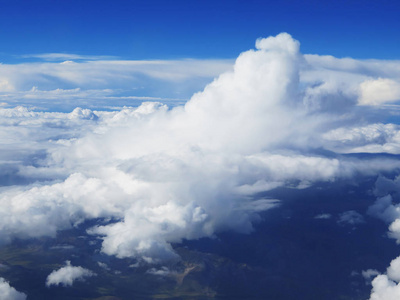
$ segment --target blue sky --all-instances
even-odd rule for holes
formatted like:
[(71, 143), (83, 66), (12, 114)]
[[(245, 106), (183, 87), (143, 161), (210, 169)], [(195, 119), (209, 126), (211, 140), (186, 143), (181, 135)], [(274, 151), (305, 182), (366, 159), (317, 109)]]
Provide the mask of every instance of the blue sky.
[(338, 57), (393, 59), (399, 59), (400, 31), (400, 4), (396, 1), (294, 1), (290, 0), (276, 1), (263, 1), (257, 0), (239, 1), (235, 0), (225, 1), (181, 1), (177, 0), (169, 1), (152, 0), (148, 1), (98, 1), (0, 0), (0, 61), (4, 63), (14, 63), (28, 60), (20, 55), (47, 53), (70, 53), (82, 55), (116, 56), (125, 59), (225, 58), (235, 58), (240, 52), (253, 47), (255, 39), (287, 32), (300, 41), (303, 53), (329, 54)]

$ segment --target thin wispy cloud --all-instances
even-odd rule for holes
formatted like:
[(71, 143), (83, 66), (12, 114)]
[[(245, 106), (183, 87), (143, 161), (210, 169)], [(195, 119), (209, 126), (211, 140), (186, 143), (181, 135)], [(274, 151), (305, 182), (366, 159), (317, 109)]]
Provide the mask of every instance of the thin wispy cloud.
[(12, 65), (6, 64), (0, 65), (0, 101), (11, 107), (18, 105), (23, 105), (31, 107), (52, 108), (61, 107), (65, 110), (71, 110), (78, 106), (101, 108), (109, 106), (139, 105), (138, 99), (161, 100), (170, 103), (175, 100), (182, 104), (182, 100), (187, 101), (194, 92), (198, 91), (220, 74), (232, 68), (232, 60), (187, 60), (163, 61), (159, 60), (149, 61), (125, 61), (112, 60), (108, 61), (91, 61), (79, 62), (65, 61), (61, 63), (47, 62), (16, 64)]
[(77, 60), (81, 61), (104, 60), (116, 60), (119, 58), (115, 56), (111, 56), (99, 55), (98, 56), (92, 55), (84, 55), (65, 53), (43, 53), (41, 54), (27, 54), (19, 56), (20, 58), (24, 58), (26, 59), (31, 58), (35, 58), (46, 61), (73, 61)]

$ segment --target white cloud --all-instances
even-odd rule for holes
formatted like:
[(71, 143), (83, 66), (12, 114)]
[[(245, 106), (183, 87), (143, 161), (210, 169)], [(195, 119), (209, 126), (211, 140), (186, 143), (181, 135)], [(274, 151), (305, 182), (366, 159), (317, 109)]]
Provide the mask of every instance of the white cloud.
[(387, 270), (387, 274), (379, 275), (373, 279), (372, 284), (372, 290), (370, 300), (390, 300), (399, 299), (400, 295), (400, 256), (392, 261), (390, 265)]
[(164, 266), (159, 269), (153, 268), (149, 269), (146, 273), (159, 276), (167, 276), (173, 274), (175, 274), (175, 272), (171, 272), (168, 268)]
[(14, 288), (10, 286), (8, 282), (3, 279), (5, 278), (0, 278), (0, 300), (23, 300), (27, 299), (27, 297), (25, 293), (19, 292)]
[(347, 211), (340, 214), (338, 222), (340, 224), (347, 225), (345, 224), (352, 225), (356, 225), (364, 223), (365, 221), (363, 216), (357, 212), (353, 210), (349, 211)]
[[(0, 178), (4, 178), (4, 186), (0, 191), (0, 234), (4, 243), (16, 237), (56, 236), (57, 231), (77, 226), (84, 220), (98, 218), (113, 219), (115, 223), (106, 223), (89, 229), (88, 233), (102, 237), (102, 252), (119, 257), (135, 257), (141, 261), (154, 262), (178, 258), (171, 245), (186, 239), (212, 237), (223, 230), (234, 230), (245, 233), (251, 232), (260, 212), (280, 204), (274, 199), (254, 199), (254, 195), (281, 186), (301, 188), (317, 181), (331, 181), (337, 178), (352, 178), (355, 174), (375, 175), (382, 171), (391, 171), (400, 168), (399, 160), (388, 158), (355, 159), (321, 154), (315, 149), (332, 147), (343, 142), (340, 131), (350, 132), (344, 143), (351, 148), (364, 146), (384, 139), (396, 143), (397, 126), (383, 126), (378, 131), (366, 120), (365, 130), (357, 135), (348, 128), (362, 128), (356, 110), (358, 85), (365, 79), (364, 68), (378, 74), (382, 64), (303, 55), (299, 51), (299, 43), (286, 34), (257, 41), (257, 49), (241, 53), (232, 70), (227, 62), (187, 61), (161, 61), (137, 62), (99, 61), (83, 63), (52, 64), (46, 63), (4, 66), (10, 77), (17, 91), (23, 91), (23, 86), (28, 84), (33, 105), (41, 97), (65, 101), (93, 93), (112, 97), (117, 83), (124, 87), (136, 77), (145, 76), (174, 84), (201, 77), (208, 77), (226, 69), (230, 70), (216, 79), (184, 105), (170, 108), (160, 103), (144, 103), (137, 108), (127, 107), (114, 111), (100, 111), (77, 108), (70, 113), (36, 112), (23, 107), (0, 109), (0, 159), (1, 165)], [(47, 74), (41, 78), (48, 86), (70, 82), (74, 89), (31, 89), (35, 73)], [(353, 212), (348, 212), (340, 217), (345, 222), (356, 222), (361, 218)], [(85, 90), (74, 86), (83, 85)]]
[(61, 285), (66, 287), (73, 285), (74, 281), (83, 281), (87, 277), (91, 277), (97, 275), (89, 270), (79, 266), (75, 267), (71, 265), (70, 261), (66, 261), (66, 266), (54, 271), (50, 274), (48, 276), (46, 280), (46, 286), (49, 287), (53, 285)]
[(393, 124), (389, 124), (375, 123), (364, 126), (350, 127), (343, 127), (331, 130), (323, 135), (323, 137), (326, 141), (326, 147), (334, 151), (344, 153), (385, 153), (400, 154), (400, 126)]
[(320, 214), (318, 215), (317, 215), (313, 218), (318, 219), (329, 219), (333, 216), (330, 214)]
[(105, 263), (101, 262), (97, 262), (98, 265), (102, 268), (108, 271), (110, 271), (111, 270), (109, 266)]
[[(381, 176), (379, 176), (376, 182), (374, 192), (378, 197), (375, 203), (369, 208), (368, 213), (383, 220), (389, 224), (389, 236), (396, 239), (398, 244), (400, 240), (400, 205), (393, 202), (392, 194), (396, 194), (400, 189), (400, 178), (399, 176), (391, 180)], [(400, 296), (400, 256), (392, 260), (387, 270), (386, 274), (379, 275), (374, 278), (372, 282), (372, 288), (370, 300), (385, 300), (398, 299)]]
[(114, 56), (102, 56), (86, 55), (82, 55), (67, 53), (43, 53), (41, 54), (29, 54), (23, 55), (20, 57), (25, 58), (37, 58), (42, 59), (48, 61), (59, 61), (78, 60), (114, 60), (117, 58)]
[(400, 295), (400, 285), (397, 283), (391, 280), (390, 279), (387, 275), (379, 275), (373, 279), (372, 284), (373, 288), (371, 293), (370, 300), (395, 300), (399, 299)]
[[(394, 101), (396, 96), (397, 92), (388, 91), (388, 87), (393, 87), (397, 90), (400, 80), (400, 61), (358, 60), (347, 58), (340, 59), (331, 56), (305, 55), (304, 57), (308, 65), (301, 70), (301, 82), (307, 84), (305, 91), (304, 102), (311, 110), (331, 112), (334, 111), (348, 112), (349, 108), (356, 104), (363, 104), (373, 105), (384, 104), (389, 101)], [(385, 95), (377, 95), (379, 89), (385, 93)], [(367, 93), (374, 92), (370, 95)]]
[(390, 279), (395, 281), (400, 282), (400, 257), (399, 257), (391, 261), (390, 265), (387, 270), (387, 274)]
[(372, 278), (378, 276), (376, 275), (380, 275), (380, 272), (374, 269), (369, 269), (365, 271), (362, 271), (362, 275), (368, 284), (369, 283), (370, 283)]
[(300, 43), (292, 38), (288, 33), (280, 33), (279, 38), (271, 37), (265, 38), (261, 38), (256, 41), (256, 48), (260, 50), (272, 51), (276, 51), (280, 53), (282, 52), (286, 52), (292, 55), (297, 55), (299, 51), (300, 45)]
[(11, 107), (16, 105), (37, 106), (49, 109), (59, 108), (70, 109), (80, 105), (101, 108), (108, 106), (138, 105), (143, 97), (162, 99), (164, 101), (174, 101), (180, 103), (187, 100), (192, 93), (202, 89), (207, 83), (220, 74), (232, 68), (232, 60), (174, 60), (164, 61), (160, 60), (138, 61), (106, 60), (82, 61), (66, 61), (61, 63), (51, 62), (43, 62), (16, 64), (0, 64), (0, 101), (6, 103)]
[(397, 212), (398, 210), (395, 205), (393, 205), (392, 201), (392, 197), (389, 193), (388, 195), (378, 198), (372, 206), (368, 208), (368, 213), (372, 215), (373, 216), (377, 217), (388, 223), (391, 223), (396, 220), (396, 217), (400, 216)]
[(396, 81), (392, 79), (384, 78), (379, 78), (377, 79), (370, 79), (365, 81), (360, 84), (360, 95), (359, 104), (364, 105), (378, 105), (383, 104), (389, 102), (400, 101), (400, 80)]
[(6, 78), (2, 78), (4, 79), (0, 79), (0, 92), (11, 92), (15, 90), (14, 86), (11, 84), (10, 83)]
[[(87, 107), (104, 108), (108, 106), (121, 107), (125, 105), (138, 105), (144, 97), (154, 98), (166, 102), (181, 104), (189, 98), (191, 94), (200, 90), (211, 80), (220, 74), (232, 68), (233, 60), (156, 60), (138, 61), (109, 59), (112, 57), (84, 56), (74, 54), (49, 53), (32, 56), (49, 60), (60, 59), (66, 60), (61, 63), (47, 62), (27, 63), (10, 65), (0, 64), (0, 100), (10, 107), (17, 105), (34, 106), (53, 109), (62, 107), (67, 110), (79, 105)], [(322, 111), (326, 112), (345, 111), (358, 103), (365, 104), (384, 104), (395, 100), (398, 95), (400, 72), (400, 61), (357, 60), (348, 58), (340, 59), (329, 56), (302, 55), (298, 52), (299, 43), (286, 34), (281, 34), (279, 40), (273, 37), (256, 40), (257, 53), (263, 52), (278, 53), (282, 58), (284, 51), (297, 58), (298, 80), (302, 86), (303, 97), (292, 101), (301, 102), (311, 111)], [(276, 59), (276, 64), (294, 65)], [(237, 73), (245, 76), (245, 67)], [(279, 75), (279, 69), (270, 70)]]

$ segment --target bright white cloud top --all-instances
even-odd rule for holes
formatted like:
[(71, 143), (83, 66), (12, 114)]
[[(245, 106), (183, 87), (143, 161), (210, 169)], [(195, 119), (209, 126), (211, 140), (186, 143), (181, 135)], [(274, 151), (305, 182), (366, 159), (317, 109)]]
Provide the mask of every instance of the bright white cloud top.
[(50, 274), (48, 276), (46, 280), (46, 286), (49, 287), (53, 285), (57, 286), (60, 285), (67, 287), (68, 286), (72, 286), (75, 281), (83, 281), (85, 278), (95, 276), (96, 274), (89, 270), (81, 267), (80, 266), (76, 267), (71, 265), (70, 261), (66, 261), (66, 266), (54, 271)]
[[(382, 152), (399, 154), (399, 127), (393, 124), (384, 124), (379, 120), (386, 103), (395, 103), (400, 100), (400, 62), (367, 61), (301, 54), (298, 41), (285, 33), (256, 41), (256, 49), (242, 53), (232, 67), (225, 62), (195, 61), (163, 62), (129, 62), (107, 61), (26, 64), (22, 65), (0, 65), (0, 88), (4, 108), (0, 110), (1, 174), (4, 184), (0, 196), (0, 235), (3, 243), (15, 238), (56, 236), (57, 231), (70, 228), (90, 219), (111, 218), (116, 222), (92, 227), (86, 234), (102, 237), (102, 252), (122, 258), (132, 257), (152, 263), (177, 258), (171, 244), (187, 239), (210, 237), (223, 230), (251, 231), (260, 211), (274, 207), (279, 201), (272, 199), (252, 199), (253, 194), (281, 186), (303, 187), (318, 181), (331, 181), (337, 178), (350, 178), (359, 174), (376, 175), (383, 171), (399, 170), (400, 162), (391, 157), (363, 159), (342, 156), (337, 153)], [(38, 112), (22, 107), (10, 107), (18, 100), (41, 99), (45, 102), (73, 99), (94, 95), (93, 99), (106, 98), (135, 81), (138, 74), (162, 81), (183, 83), (201, 77), (210, 77), (222, 70), (228, 70), (195, 95), (184, 105), (170, 108), (158, 102), (147, 102), (136, 108), (128, 107), (114, 111), (91, 110), (77, 108), (70, 113)], [(70, 285), (75, 279), (92, 274), (88, 270), (68, 265), (48, 276), (47, 285), (63, 283)], [(353, 224), (364, 222), (361, 215), (349, 212), (341, 216), (341, 221)], [(331, 150), (334, 155), (326, 156), (317, 149)], [(39, 89), (32, 88), (39, 73)], [(377, 288), (377, 278), (373, 283), (375, 292)]]

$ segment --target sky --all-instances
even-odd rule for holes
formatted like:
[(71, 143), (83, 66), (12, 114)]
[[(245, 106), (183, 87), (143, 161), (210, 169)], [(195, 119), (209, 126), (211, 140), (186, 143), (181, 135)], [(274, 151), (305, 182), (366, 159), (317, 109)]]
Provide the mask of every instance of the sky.
[(223, 58), (234, 58), (245, 49), (251, 48), (256, 38), (287, 32), (302, 41), (302, 49), (303, 53), (359, 58), (399, 59), (397, 48), (400, 43), (398, 32), (400, 24), (398, 17), (400, 7), (397, 1), (343, 1), (294, 1), (290, 0), (270, 1), (255, 0), (243, 1), (194, 1), (164, 1), (160, 0), (140, 1), (81, 1), (77, 0), (65, 1), (56, 0), (22, 1), (1, 0), (0, 5), (0, 19), (1, 63), (12, 63), (27, 61), (33, 58), (20, 58), (26, 55), (49, 53), (62, 53), (95, 56), (116, 56), (123, 59)]
[[(394, 2), (345, 1), (323, 2), (207, 1), (1, 1), (0, 14), (0, 245), (8, 245), (17, 239), (55, 238), (65, 230), (80, 229), (82, 239), (105, 256), (132, 260), (148, 269), (146, 274), (168, 274), (171, 262), (181, 260), (174, 245), (203, 238), (213, 239), (223, 232), (252, 233), (263, 212), (275, 209), (283, 203), (282, 199), (266, 196), (280, 188), (317, 191), (318, 183), (329, 185), (342, 180), (360, 186), (368, 179), (372, 184), (362, 193), (374, 199), (369, 208), (362, 210), (357, 206), (338, 212), (336, 222), (329, 211), (322, 211), (311, 218), (331, 222), (336, 226), (362, 226), (370, 216), (387, 224), (387, 235), (394, 243), (400, 239), (399, 201), (400, 197), (400, 109), (399, 6)], [(400, 292), (400, 258), (394, 257), (385, 270), (372, 265), (351, 272), (370, 281), (371, 300), (397, 299)], [(87, 265), (79, 265), (72, 255), (51, 270), (42, 285), (52, 292), (58, 285), (69, 288), (77, 281), (93, 280), (99, 275)], [(30, 289), (14, 289), (12, 279), (0, 277), (0, 290), (11, 299), (29, 299)]]

